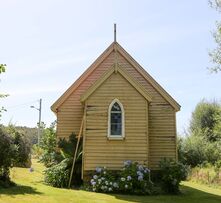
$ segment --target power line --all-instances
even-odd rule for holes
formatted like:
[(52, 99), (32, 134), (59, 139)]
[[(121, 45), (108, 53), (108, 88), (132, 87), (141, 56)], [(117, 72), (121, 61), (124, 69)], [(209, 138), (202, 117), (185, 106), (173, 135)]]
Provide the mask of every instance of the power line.
[(22, 108), (21, 107), (29, 105), (35, 102), (38, 102), (38, 100), (34, 100), (32, 101), (31, 101), (24, 103), (19, 104), (11, 106), (7, 106), (9, 107), (5, 106), (6, 109), (18, 108)]

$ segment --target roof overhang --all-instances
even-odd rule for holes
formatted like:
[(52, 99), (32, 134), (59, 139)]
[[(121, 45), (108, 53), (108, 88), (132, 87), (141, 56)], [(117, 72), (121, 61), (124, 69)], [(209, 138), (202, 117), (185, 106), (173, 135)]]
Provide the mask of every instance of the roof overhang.
[[(109, 56), (109, 55), (112, 51), (116, 51), (122, 55), (137, 71), (141, 74), (146, 81), (150, 83), (155, 90), (176, 110), (174, 111), (179, 111), (181, 106), (156, 82), (135, 60), (116, 42), (113, 42), (97, 59), (79, 78), (79, 79), (74, 82), (64, 93), (51, 107), (51, 110), (56, 113), (58, 108), (62, 105), (65, 100), (73, 93), (90, 74), (103, 62), (105, 58)], [(122, 67), (118, 70), (122, 71)], [(123, 75), (129, 75), (127, 73)], [(87, 89), (86, 92), (88, 92)], [(140, 86), (143, 88), (141, 85)]]

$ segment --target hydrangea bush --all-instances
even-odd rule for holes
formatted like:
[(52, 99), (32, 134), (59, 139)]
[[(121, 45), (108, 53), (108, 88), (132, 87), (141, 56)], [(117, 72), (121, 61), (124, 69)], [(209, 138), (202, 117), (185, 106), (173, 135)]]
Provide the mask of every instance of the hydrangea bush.
[(115, 173), (114, 175), (104, 167), (97, 167), (95, 173), (90, 181), (91, 187), (93, 191), (98, 192), (106, 192), (104, 193), (113, 192), (127, 193), (134, 194), (151, 194), (152, 192), (152, 188), (153, 184), (150, 179), (150, 170), (144, 166), (139, 164), (136, 162), (129, 161), (125, 161), (123, 169), (119, 172)]
[(150, 194), (152, 193), (153, 185), (150, 178), (150, 169), (149, 169), (143, 165), (139, 164), (136, 162), (129, 161), (125, 161), (124, 164), (123, 170), (120, 173), (119, 185), (119, 189), (121, 192), (139, 194)]
[(95, 175), (93, 175), (93, 177), (90, 181), (91, 187), (92, 185), (92, 190), (96, 192), (110, 192), (117, 191), (118, 187), (119, 189), (118, 183), (114, 181), (114, 177), (110, 172), (106, 170), (106, 167), (98, 167), (97, 166)]

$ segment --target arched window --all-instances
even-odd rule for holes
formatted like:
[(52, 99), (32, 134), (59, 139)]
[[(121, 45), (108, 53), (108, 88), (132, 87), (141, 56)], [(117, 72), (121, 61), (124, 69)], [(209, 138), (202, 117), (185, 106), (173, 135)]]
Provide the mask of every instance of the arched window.
[(110, 105), (109, 107), (108, 124), (108, 137), (111, 138), (123, 138), (124, 136), (124, 111), (123, 106), (118, 99), (114, 99)]

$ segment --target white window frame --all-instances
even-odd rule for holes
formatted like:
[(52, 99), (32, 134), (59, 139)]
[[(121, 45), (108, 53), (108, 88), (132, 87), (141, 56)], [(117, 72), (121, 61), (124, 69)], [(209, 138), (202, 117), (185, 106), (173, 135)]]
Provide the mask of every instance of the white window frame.
[[(108, 139), (113, 140), (123, 140), (125, 137), (125, 114), (124, 109), (122, 104), (119, 100), (115, 98), (111, 103), (109, 106), (108, 111), (108, 136), (107, 134)], [(120, 135), (111, 135), (111, 109), (114, 103), (116, 103), (117, 102), (121, 108), (122, 122), (122, 131), (121, 129), (122, 134)]]

